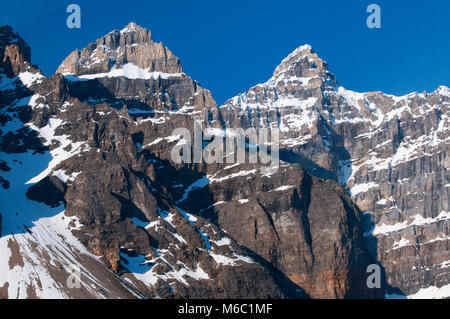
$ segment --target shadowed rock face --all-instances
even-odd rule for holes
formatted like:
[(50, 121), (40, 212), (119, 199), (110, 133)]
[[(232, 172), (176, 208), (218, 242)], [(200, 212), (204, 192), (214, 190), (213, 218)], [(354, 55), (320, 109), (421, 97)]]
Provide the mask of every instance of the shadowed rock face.
[(0, 41), (0, 66), (3, 70), (3, 73), (12, 76), (18, 75), (21, 71), (25, 71), (29, 65), (31, 60), (31, 48), (19, 37), (17, 35), (9, 26), (6, 26), (1, 28), (2, 35)]
[[(7, 253), (11, 232), (36, 246), (36, 260), (56, 259), (56, 264), (66, 265), (70, 259), (89, 266), (89, 279), (82, 294), (90, 297), (237, 298), (383, 298), (384, 289), (368, 289), (366, 285), (367, 266), (381, 260), (391, 286), (414, 292), (420, 287), (437, 283), (438, 269), (423, 281), (417, 277), (407, 283), (400, 277), (403, 271), (411, 278), (415, 274), (406, 261), (422, 256), (431, 262), (431, 250), (411, 250), (400, 241), (394, 251), (390, 241), (402, 235), (403, 228), (386, 236), (376, 228), (370, 232), (370, 222), (363, 226), (362, 219), (368, 216), (379, 226), (392, 217), (380, 205), (381, 198), (394, 198), (399, 212), (389, 220), (389, 224), (409, 219), (411, 202), (401, 201), (417, 184), (397, 192), (399, 176), (428, 166), (435, 172), (445, 164), (445, 153), (438, 152), (425, 166), (408, 166), (411, 161), (399, 161), (398, 152), (405, 144), (410, 119), (403, 111), (420, 114), (428, 104), (440, 105), (423, 130), (433, 130), (437, 149), (445, 145), (446, 101), (444, 87), (431, 95), (397, 98), (378, 93), (357, 94), (340, 88), (327, 66), (309, 46), (300, 47), (284, 60), (267, 83), (258, 86), (218, 107), (209, 92), (182, 72), (179, 60), (165, 46), (152, 42), (150, 32), (132, 23), (120, 31), (114, 31), (65, 59), (53, 77), (43, 77), (38, 70), (29, 75), (29, 57), (26, 44), (18, 47), (11, 74), (2, 69), (2, 108), (0, 180), (1, 200), (11, 197), (33, 206), (8, 205), (0, 212), (3, 221), (0, 251)], [(278, 127), (281, 132), (281, 165), (276, 173), (262, 174), (258, 164), (214, 164), (182, 165), (172, 162), (172, 146), (185, 141), (171, 131), (182, 126), (193, 132), (193, 119), (203, 119), (206, 127)], [(24, 296), (23, 289), (31, 291), (38, 297), (51, 296), (46, 289), (29, 283), (16, 292), (17, 280), (0, 276), (0, 295), (9, 297)], [(443, 214), (435, 221), (405, 226), (435, 239), (448, 233), (447, 220)], [(73, 258), (45, 249), (49, 244), (36, 242), (33, 235), (43, 229), (62, 235), (53, 237), (51, 244), (73, 252)], [(436, 199), (431, 213), (422, 215), (433, 219), (437, 210), (448, 210), (439, 187), (430, 186), (425, 193)], [(370, 166), (375, 153), (388, 159), (391, 172), (387, 175)], [(4, 48), (21, 42), (17, 35), (3, 38)], [(449, 259), (445, 252), (433, 254), (434, 262)], [(67, 291), (60, 286), (61, 296), (80, 296), (80, 292)], [(57, 287), (65, 278), (62, 272), (52, 279)], [(15, 254), (25, 255), (27, 246), (19, 244)], [(29, 277), (44, 281), (42, 269)], [(378, 153), (380, 143), (393, 150)], [(23, 272), (32, 264), (25, 257)], [(410, 240), (426, 241), (414, 233)], [(366, 245), (378, 248), (370, 255)], [(22, 180), (17, 173), (27, 167)], [(371, 213), (360, 216), (360, 209)], [(446, 179), (445, 169), (439, 178)], [(386, 256), (391, 250), (399, 254)], [(91, 283), (99, 287), (92, 292)], [(424, 179), (437, 179), (431, 174)], [(28, 225), (23, 230), (16, 224)], [(398, 171), (402, 164), (409, 167)]]
[[(382, 298), (382, 291), (368, 289), (366, 285), (365, 273), (367, 266), (373, 262), (365, 248), (358, 210), (344, 191), (335, 181), (321, 179), (312, 176), (296, 165), (285, 165), (275, 174), (268, 176), (253, 172), (253, 167), (237, 167), (216, 171), (208, 190), (200, 190), (191, 192), (186, 204), (194, 210), (205, 205), (203, 199), (207, 197), (207, 191), (212, 193), (214, 208), (199, 209), (210, 219), (215, 221), (230, 235), (278, 269), (313, 298)], [(234, 174), (242, 176), (230, 179), (226, 177)]]

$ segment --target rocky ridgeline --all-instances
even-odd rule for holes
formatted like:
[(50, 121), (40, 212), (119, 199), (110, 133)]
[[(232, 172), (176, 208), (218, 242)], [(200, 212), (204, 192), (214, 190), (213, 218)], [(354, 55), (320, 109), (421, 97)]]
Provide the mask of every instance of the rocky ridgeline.
[[(382, 298), (387, 287), (369, 290), (366, 285), (366, 266), (379, 261), (385, 267), (388, 284), (408, 295), (431, 286), (441, 287), (448, 283), (448, 189), (442, 183), (449, 180), (446, 139), (448, 135), (448, 89), (442, 88), (430, 95), (413, 95), (399, 98), (377, 93), (359, 94), (340, 88), (325, 64), (309, 46), (301, 46), (285, 59), (268, 82), (257, 86), (217, 107), (210, 93), (182, 72), (180, 61), (165, 47), (152, 41), (150, 32), (131, 22), (124, 30), (112, 32), (65, 59), (54, 76), (47, 78), (30, 65), (30, 49), (8, 26), (0, 29), (1, 84), (0, 197), (8, 203), (0, 212), (2, 219), (0, 246), (0, 297), (64, 297), (259, 298)], [(184, 127), (193, 130), (193, 118), (205, 120), (206, 126), (218, 128), (277, 127), (282, 132), (280, 170), (263, 175), (258, 164), (220, 164), (180, 165), (173, 162), (169, 153), (182, 137), (172, 135), (173, 128)], [(63, 269), (71, 264), (79, 265), (85, 278), (80, 289), (67, 289)]]

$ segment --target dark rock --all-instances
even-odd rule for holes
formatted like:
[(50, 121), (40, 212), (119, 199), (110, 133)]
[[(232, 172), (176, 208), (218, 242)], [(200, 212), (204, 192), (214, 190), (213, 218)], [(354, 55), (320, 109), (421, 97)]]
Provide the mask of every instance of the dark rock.
[(56, 207), (60, 205), (65, 201), (64, 196), (67, 188), (66, 184), (60, 181), (60, 179), (54, 176), (47, 176), (39, 182), (29, 188), (26, 193), (27, 197), (32, 200), (36, 201), (41, 202), (52, 207)]

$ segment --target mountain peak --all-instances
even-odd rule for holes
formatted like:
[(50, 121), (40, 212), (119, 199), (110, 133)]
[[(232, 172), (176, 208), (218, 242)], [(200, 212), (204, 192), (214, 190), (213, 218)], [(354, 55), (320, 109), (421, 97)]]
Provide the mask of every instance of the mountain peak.
[(3, 25), (5, 26), (0, 26), (0, 35), (4, 42), (5, 41), (10, 41), (19, 37), (17, 33), (8, 25)]
[(133, 32), (143, 30), (148, 30), (138, 25), (134, 22), (130, 22), (126, 27), (119, 32), (122, 33)]
[(442, 85), (440, 86), (439, 86), (435, 92), (436, 92), (441, 95), (443, 95), (449, 97), (450, 97), (450, 88), (447, 87), (443, 85)]
[(125, 28), (119, 31), (115, 30), (96, 40), (96, 42), (88, 44), (84, 49), (74, 51), (65, 59), (55, 73), (79, 75), (107, 73), (113, 69), (119, 69), (124, 65), (129, 63), (145, 71), (151, 72), (178, 73), (182, 72), (180, 61), (172, 52), (161, 43), (155, 43), (151, 38), (151, 31), (140, 26), (131, 21)]
[(314, 77), (326, 72), (328, 68), (326, 63), (317, 55), (309, 44), (306, 44), (298, 47), (284, 59), (282, 61), (278, 67), (274, 71), (273, 77), (277, 77), (283, 74), (290, 76), (310, 77)]
[(5, 73), (12, 77), (17, 75), (21, 72), (28, 70), (31, 66), (31, 49), (28, 45), (10, 26), (6, 25), (0, 27), (0, 69), (4, 70)]
[(314, 53), (314, 51), (311, 45), (307, 44), (305, 44), (296, 48), (289, 56), (301, 54), (305, 55), (306, 54), (310, 54)]

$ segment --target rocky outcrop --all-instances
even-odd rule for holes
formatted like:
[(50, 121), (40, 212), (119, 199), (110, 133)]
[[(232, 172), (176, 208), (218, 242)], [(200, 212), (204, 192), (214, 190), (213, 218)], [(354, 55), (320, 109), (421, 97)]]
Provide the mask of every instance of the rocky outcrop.
[(21, 72), (26, 71), (30, 63), (31, 59), (31, 49), (9, 26), (5, 26), (0, 29), (1, 34), (0, 45), (0, 66), (3, 70), (3, 73), (9, 76), (17, 76)]
[(161, 43), (156, 43), (152, 40), (150, 31), (132, 22), (120, 31), (115, 30), (100, 38), (94, 43), (89, 44), (85, 49), (73, 51), (62, 63), (56, 72), (64, 74), (68, 73), (76, 75), (105, 73), (124, 65), (130, 63), (140, 68), (150, 72), (175, 73), (182, 73), (180, 60), (168, 49)]
[(56, 207), (60, 205), (64, 200), (64, 196), (66, 189), (66, 185), (58, 178), (54, 176), (47, 176), (36, 184), (32, 186), (27, 190), (26, 195), (29, 199), (39, 202), (41, 202), (52, 207)]
[(431, 93), (414, 93), (400, 97), (385, 94), (381, 92), (357, 93), (340, 87), (324, 62), (312, 50), (310, 46), (301, 46), (284, 59), (268, 82), (258, 85), (228, 101), (218, 108), (219, 115), (213, 120), (232, 126), (248, 126), (278, 127), (282, 133), (280, 157), (286, 161), (299, 163), (314, 175), (334, 179), (346, 187), (360, 209), (364, 211), (367, 242), (373, 253), (385, 268), (388, 283), (409, 296), (431, 287), (436, 290), (448, 285), (449, 235), (448, 230), (449, 216), (449, 166), (448, 155), (450, 90), (444, 86)]

